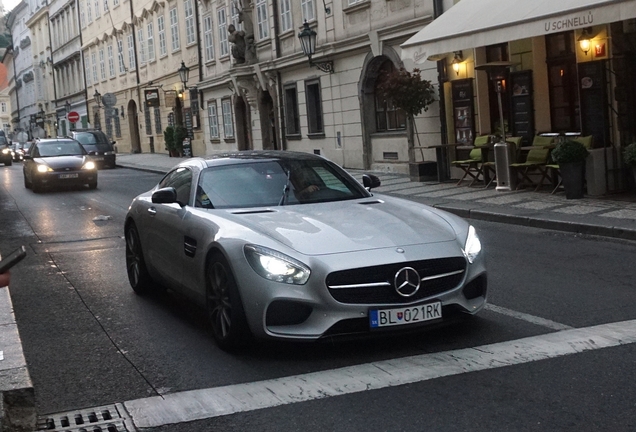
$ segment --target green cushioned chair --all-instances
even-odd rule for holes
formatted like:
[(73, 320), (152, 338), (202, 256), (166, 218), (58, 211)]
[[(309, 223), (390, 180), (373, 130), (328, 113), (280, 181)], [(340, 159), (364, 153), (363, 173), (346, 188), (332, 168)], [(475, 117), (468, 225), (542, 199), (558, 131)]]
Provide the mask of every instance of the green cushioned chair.
[(475, 137), (474, 147), (469, 154), (468, 159), (451, 161), (451, 165), (463, 170), (464, 174), (457, 183), (458, 187), (467, 177), (473, 178), (469, 186), (472, 186), (477, 181), (479, 181), (479, 177), (483, 174), (482, 163), (482, 152), (481, 148), (489, 144), (489, 135)]
[(593, 146), (593, 137), (594, 136), (590, 135), (588, 136), (571, 138), (571, 140), (578, 142), (579, 142), (584, 145), (586, 149), (590, 150)]
[(530, 185), (537, 186), (537, 183), (530, 178), (530, 174), (537, 171), (541, 176), (543, 178), (547, 169), (546, 167), (551, 149), (538, 146), (529, 151), (525, 162), (521, 163), (516, 163), (510, 164), (510, 168), (514, 171), (516, 175), (520, 173), (522, 177), (521, 182), (518, 184), (517, 189), (524, 185)]
[[(512, 146), (512, 150), (511, 152), (513, 159), (512, 163), (516, 163), (519, 158), (520, 150), (522, 143), (523, 137), (509, 137), (505, 139), (509, 146)], [(494, 161), (488, 161), (483, 163), (483, 169), (486, 174), (485, 176), (489, 178), (488, 182), (484, 187), (489, 187), (496, 179), (496, 169)]]
[(549, 136), (545, 136), (537, 135), (533, 138), (532, 146), (547, 147), (554, 145), (554, 137)]

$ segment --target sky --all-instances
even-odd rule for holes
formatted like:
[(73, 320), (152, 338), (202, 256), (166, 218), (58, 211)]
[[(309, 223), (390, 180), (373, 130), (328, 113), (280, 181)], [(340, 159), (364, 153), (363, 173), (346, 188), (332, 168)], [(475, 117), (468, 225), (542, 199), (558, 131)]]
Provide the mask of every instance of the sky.
[(2, 3), (6, 12), (8, 13), (9, 12), (16, 6), (20, 3), (20, 0), (2, 0)]

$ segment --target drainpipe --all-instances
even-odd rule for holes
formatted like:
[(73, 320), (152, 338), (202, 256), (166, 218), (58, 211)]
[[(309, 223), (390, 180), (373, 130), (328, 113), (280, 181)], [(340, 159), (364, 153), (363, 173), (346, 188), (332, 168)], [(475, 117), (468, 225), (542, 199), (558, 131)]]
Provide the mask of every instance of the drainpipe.
[[(449, 140), (447, 131), (446, 110), (446, 103), (443, 90), (445, 82), (447, 82), (447, 64), (446, 59), (437, 61), (438, 82), (440, 93), (439, 103), (441, 143), (444, 144), (448, 144)], [(446, 179), (449, 177), (448, 166), (448, 152), (442, 152), (442, 162), (437, 165), (438, 167), (443, 166), (446, 172), (438, 173), (439, 179)], [(434, 19), (436, 19), (443, 14), (443, 0), (434, 0), (433, 4), (434, 8)]]
[(14, 83), (16, 95), (17, 114), (18, 122), (18, 127), (20, 126), (20, 122), (19, 122), (21, 118), (20, 111), (19, 97), (19, 93), (17, 85), (17, 79), (16, 60), (15, 52), (12, 47), (13, 66), (14, 72)]
[[(53, 66), (53, 50), (52, 46), (51, 29), (51, 19), (49, 18), (48, 32), (49, 38), (49, 45), (51, 48), (51, 64), (53, 79), (53, 92), (54, 94), (52, 99), (56, 101), (55, 108), (55, 117), (57, 121), (57, 97), (58, 99), (56, 88), (55, 70)], [(55, 132), (57, 135), (57, 130)]]
[[(82, 66), (82, 73), (84, 84), (84, 93), (85, 107), (87, 119), (87, 123), (90, 122), (90, 114), (88, 100), (87, 80), (86, 75), (85, 60), (84, 53), (82, 49), (83, 45), (83, 40), (81, 28), (80, 28), (79, 34), (80, 46), (80, 54)], [(79, 2), (76, 0), (75, 4), (77, 13), (77, 21), (80, 26), (81, 27), (81, 18), (80, 13)], [(70, 129), (70, 122), (69, 124), (69, 131)]]
[[(282, 80), (281, 75), (279, 70), (276, 70), (276, 82), (278, 97), (279, 119), (279, 128), (278, 135), (280, 139), (280, 150), (286, 150), (287, 146), (286, 139), (286, 129), (284, 112)], [(274, 19), (275, 40), (274, 38), (276, 54), (276, 58), (281, 58), (280, 49), (280, 40), (279, 36), (280, 32), (279, 23), (279, 19)], [(274, 17), (279, 17), (278, 2), (274, 0), (273, 6)]]

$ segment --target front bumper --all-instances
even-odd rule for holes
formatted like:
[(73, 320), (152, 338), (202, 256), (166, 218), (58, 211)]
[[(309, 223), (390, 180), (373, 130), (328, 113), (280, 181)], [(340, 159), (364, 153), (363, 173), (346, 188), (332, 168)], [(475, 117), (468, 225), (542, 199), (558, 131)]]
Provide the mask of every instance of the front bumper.
[[(230, 257), (250, 328), (257, 337), (296, 340), (317, 340), (321, 338), (359, 333), (369, 333), (384, 331), (370, 328), (369, 313), (371, 309), (413, 306), (440, 301), (443, 309), (442, 321), (452, 312), (460, 311), (469, 314), (475, 314), (484, 307), (487, 299), (487, 279), (483, 253), (471, 264), (465, 261), (465, 271), (453, 280), (453, 285), (413, 300), (403, 299), (398, 302), (383, 300), (379, 302), (365, 302), (358, 293), (354, 304), (336, 300), (327, 286), (328, 276), (337, 271), (385, 266), (391, 262), (396, 264), (397, 268), (408, 267), (412, 262), (426, 260), (437, 260), (441, 257), (464, 259), (463, 254), (455, 241), (432, 245), (403, 247), (405, 253), (399, 254), (392, 248), (307, 258), (305, 262), (313, 271), (307, 283), (301, 286), (272, 282), (261, 277), (251, 270), (244, 256)], [(426, 323), (391, 327), (390, 331), (406, 332), (423, 325), (440, 321), (436, 320)], [(395, 294), (392, 282), (384, 288)], [(237, 271), (238, 266), (248, 266), (244, 271)]]
[(97, 182), (97, 170), (83, 170), (81, 171), (57, 171), (41, 173), (36, 171), (33, 175), (33, 183), (34, 183), (44, 186), (78, 186)]
[(108, 167), (115, 168), (116, 164), (116, 154), (89, 154), (91, 160), (95, 163), (98, 168), (103, 168)]

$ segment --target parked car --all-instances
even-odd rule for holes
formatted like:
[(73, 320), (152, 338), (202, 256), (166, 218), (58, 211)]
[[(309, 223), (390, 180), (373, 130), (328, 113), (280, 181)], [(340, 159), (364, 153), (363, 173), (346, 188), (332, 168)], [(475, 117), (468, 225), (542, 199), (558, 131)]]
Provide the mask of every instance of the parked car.
[(78, 141), (66, 138), (53, 138), (51, 139), (39, 139), (35, 141), (25, 156), (23, 167), (24, 184), (26, 188), (30, 188), (36, 193), (42, 191), (45, 187), (75, 185), (80, 186), (87, 185), (91, 189), (95, 189), (97, 185), (98, 175), (95, 163), (89, 157), (86, 151)]
[(8, 142), (5, 136), (0, 136), (0, 163), (2, 163), (6, 166), (11, 166), (14, 158), (13, 150), (9, 147)]
[(315, 340), (343, 335), (409, 331), (419, 326), (442, 321), (458, 312), (474, 315), (485, 306), (487, 295), (487, 281), (484, 255), (475, 229), (461, 218), (437, 209), (399, 198), (371, 194), (370, 189), (381, 184), (374, 175), (363, 175), (363, 185), (334, 163), (313, 154), (273, 151), (246, 151), (185, 160), (166, 174), (155, 188), (133, 199), (125, 220), (126, 262), (129, 281), (135, 293), (144, 294), (165, 287), (185, 294), (206, 308), (215, 339), (223, 350), (239, 346), (251, 337), (296, 340)]
[(71, 137), (81, 143), (98, 167), (99, 168), (107, 167), (114, 168), (116, 167), (116, 152), (114, 146), (116, 141), (111, 141), (104, 132), (98, 129), (76, 129), (71, 131)]

